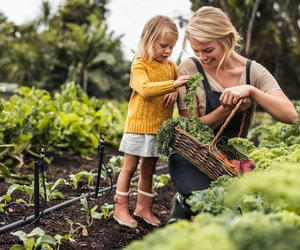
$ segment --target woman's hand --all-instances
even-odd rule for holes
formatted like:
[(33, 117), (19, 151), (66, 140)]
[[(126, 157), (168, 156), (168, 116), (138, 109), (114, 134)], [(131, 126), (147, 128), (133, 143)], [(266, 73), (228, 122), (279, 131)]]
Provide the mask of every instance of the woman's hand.
[(241, 86), (237, 86), (224, 89), (224, 90), (219, 98), (222, 106), (226, 109), (231, 109), (235, 107), (238, 102), (241, 98), (245, 98), (238, 111), (242, 111), (248, 108), (251, 104), (250, 95), (252, 86), (250, 85), (243, 85)]
[(242, 102), (238, 110), (239, 111), (241, 112), (248, 109), (251, 105), (252, 103), (251, 99), (248, 97), (247, 98), (243, 98)]
[(165, 105), (165, 106), (169, 107), (173, 107), (177, 100), (178, 94), (178, 92), (176, 91), (174, 92), (172, 92), (168, 94), (164, 95), (163, 102)]

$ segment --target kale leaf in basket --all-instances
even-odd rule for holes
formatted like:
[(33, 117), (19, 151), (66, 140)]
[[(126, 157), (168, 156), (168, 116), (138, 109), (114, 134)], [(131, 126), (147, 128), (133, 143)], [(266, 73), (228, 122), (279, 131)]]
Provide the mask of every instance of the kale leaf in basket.
[(159, 130), (157, 137), (157, 147), (158, 153), (165, 155), (169, 155), (169, 149), (171, 145), (173, 139), (174, 129), (176, 127), (181, 129), (185, 131), (204, 144), (209, 144), (213, 140), (214, 136), (213, 130), (207, 125), (203, 123), (196, 117), (188, 118), (179, 116), (175, 119), (170, 119), (163, 123)]
[(198, 86), (200, 86), (201, 83), (202, 85), (203, 77), (200, 73), (196, 73), (192, 75), (190, 75), (189, 80), (186, 85), (186, 94), (183, 101), (185, 101), (184, 102), (188, 108), (189, 113), (189, 117), (194, 117), (195, 115), (194, 110), (194, 106), (196, 95), (196, 90)]

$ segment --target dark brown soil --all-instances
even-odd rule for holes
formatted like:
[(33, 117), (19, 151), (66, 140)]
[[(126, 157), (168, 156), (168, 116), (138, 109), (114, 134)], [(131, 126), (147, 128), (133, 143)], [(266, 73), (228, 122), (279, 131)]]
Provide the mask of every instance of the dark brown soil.
[[(155, 228), (137, 218), (139, 225), (137, 229), (132, 229), (119, 225), (113, 218), (97, 220), (94, 220), (91, 226), (88, 226), (85, 212), (80, 210), (82, 206), (78, 200), (67, 206), (43, 216), (40, 220), (39, 225), (48, 235), (54, 236), (58, 234), (63, 236), (69, 234), (70, 226), (65, 219), (68, 218), (74, 222), (74, 228), (79, 228), (72, 237), (72, 240), (64, 240), (59, 248), (64, 250), (73, 249), (121, 249), (134, 240), (141, 239), (148, 233), (155, 229)], [(89, 160), (74, 156), (71, 157), (64, 154), (59, 155), (53, 155), (53, 160), (50, 165), (46, 165), (45, 176), (48, 182), (53, 182), (59, 178), (68, 179), (69, 174), (85, 170), (97, 170), (99, 160), (97, 156), (93, 157)], [(170, 200), (174, 193), (173, 185), (170, 183), (157, 191), (158, 193), (154, 207), (154, 212), (162, 222), (162, 226), (166, 225), (168, 219), (170, 207)], [(8, 249), (15, 244), (23, 244), (18, 238), (10, 234), (13, 231), (21, 230), (27, 233), (31, 232), (37, 225), (33, 224), (14, 229), (0, 235), (0, 249)], [(47, 203), (46, 209), (55, 205), (79, 196), (88, 191), (84, 185), (77, 190), (64, 186), (61, 190), (65, 196), (63, 200), (53, 200)], [(95, 206), (101, 207), (104, 203), (113, 204), (113, 197), (115, 190), (114, 188), (111, 192), (107, 191), (97, 197), (99, 198), (89, 197), (88, 200), (89, 209)], [(104, 163), (111, 157), (109, 156), (118, 154), (118, 151), (112, 148), (106, 148), (105, 151)], [(22, 219), (22, 215), (14, 215), (9, 213), (7, 220), (11, 223)], [(5, 183), (0, 181), (0, 195), (6, 192), (7, 188), (10, 184)], [(166, 164), (161, 161), (158, 165), (158, 173), (167, 173), (167, 168), (162, 166)], [(135, 208), (136, 196), (132, 195), (130, 202), (130, 208), (132, 212)], [(30, 207), (25, 209), (27, 210), (27, 216), (34, 214), (34, 207)], [(100, 188), (109, 187), (109, 181), (102, 181)], [(0, 227), (4, 227), (3, 215), (0, 220)], [(16, 206), (11, 209), (18, 210)], [(116, 183), (116, 177), (112, 182)], [(16, 191), (16, 195), (21, 194)]]

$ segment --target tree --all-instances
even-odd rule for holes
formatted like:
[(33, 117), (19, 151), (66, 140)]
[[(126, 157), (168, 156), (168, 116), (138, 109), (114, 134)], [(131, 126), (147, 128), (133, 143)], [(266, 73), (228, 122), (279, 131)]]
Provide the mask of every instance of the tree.
[[(110, 97), (120, 98), (120, 94), (113, 91), (116, 88), (123, 87), (124, 98), (128, 98), (129, 92), (128, 84), (129, 78), (128, 72), (129, 70), (129, 63), (125, 61), (123, 53), (121, 50), (121, 37), (114, 37), (114, 33), (109, 31), (105, 19), (107, 11), (105, 7), (107, 1), (69, 0), (65, 5), (58, 10), (58, 14), (50, 22), (50, 26), (49, 31), (42, 34), (48, 42), (49, 48), (54, 55), (56, 59), (53, 63), (53, 72), (61, 72), (62, 81), (75, 81), (80, 84), (87, 93), (100, 97)], [(51, 77), (47, 79), (48, 83), (52, 81)], [(58, 74), (54, 74), (56, 82)]]
[(38, 39), (36, 30), (34, 25), (30, 23), (18, 26), (10, 22), (5, 21), (1, 23), (0, 28), (1, 37), (0, 41), (1, 65), (1, 81), (22, 83), (26, 85), (31, 83), (38, 79), (39, 79), (42, 65), (39, 61), (41, 61), (40, 54), (37, 44), (38, 44)]
[[(25, 85), (42, 87), (52, 91), (58, 89), (60, 85), (68, 81), (74, 81), (78, 83), (86, 90), (89, 95), (106, 98), (128, 98), (129, 94), (129, 89), (128, 85), (129, 77), (129, 62), (124, 59), (124, 55), (121, 49), (121, 37), (115, 37), (113, 32), (109, 31), (105, 18), (108, 11), (106, 8), (107, 0), (67, 0), (64, 5), (59, 8), (57, 13), (53, 13), (50, 1), (45, 0), (42, 4), (40, 17), (28, 23), (18, 26), (12, 23), (5, 22), (5, 16), (0, 16), (0, 32), (1, 39), (0, 44), (1, 65), (0, 70), (1, 81), (14, 82)], [(116, 92), (117, 89), (122, 89), (121, 94)]]

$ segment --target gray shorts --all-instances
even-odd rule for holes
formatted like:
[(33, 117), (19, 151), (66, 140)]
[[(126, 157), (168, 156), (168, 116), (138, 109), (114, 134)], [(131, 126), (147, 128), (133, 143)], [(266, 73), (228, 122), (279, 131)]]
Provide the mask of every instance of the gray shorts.
[(120, 145), (119, 150), (122, 152), (133, 155), (145, 157), (158, 157), (158, 155), (156, 147), (156, 143), (157, 139), (156, 140), (156, 135), (150, 134), (142, 134), (128, 133), (124, 133)]

